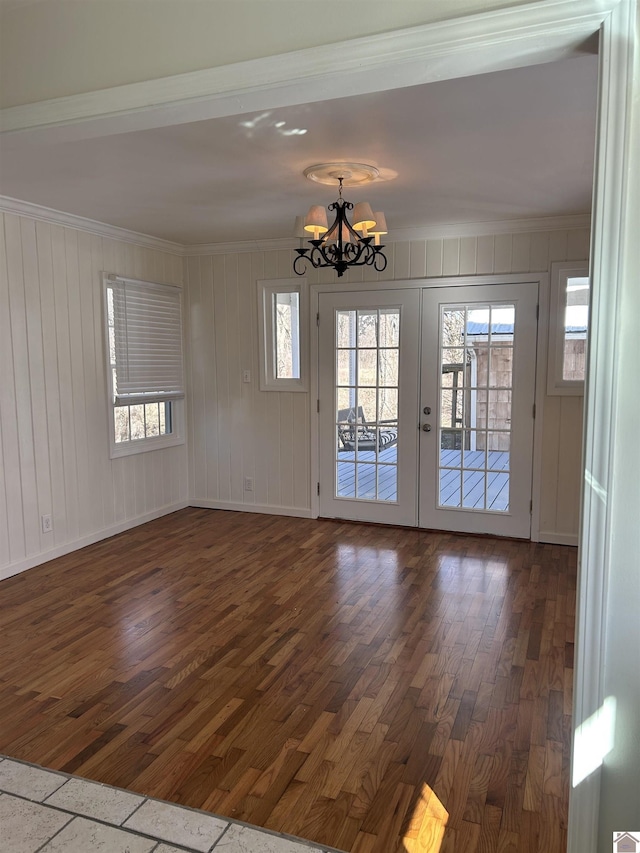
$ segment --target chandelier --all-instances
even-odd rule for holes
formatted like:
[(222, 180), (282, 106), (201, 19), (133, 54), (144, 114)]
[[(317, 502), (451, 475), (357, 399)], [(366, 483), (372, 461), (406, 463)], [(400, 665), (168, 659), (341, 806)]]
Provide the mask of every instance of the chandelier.
[[(295, 233), (301, 240), (292, 269), (298, 275), (305, 275), (309, 262), (314, 269), (333, 267), (340, 278), (349, 268), (368, 265), (380, 273), (387, 267), (387, 259), (382, 250), (384, 246), (380, 244), (380, 236), (387, 233), (386, 219), (382, 212), (373, 212), (369, 202), (360, 202), (354, 205), (342, 197), (343, 184), (354, 186), (373, 180), (379, 173), (376, 168), (365, 164), (343, 163), (330, 163), (310, 167), (303, 173), (310, 179), (321, 183), (338, 185), (338, 199), (327, 207), (335, 218), (329, 227), (326, 209), (319, 205), (313, 205), (305, 217), (296, 217)], [(306, 236), (311, 248), (302, 247), (302, 241)], [(352, 211), (352, 225), (347, 217), (347, 211)], [(308, 234), (313, 234), (313, 239), (308, 239)]]

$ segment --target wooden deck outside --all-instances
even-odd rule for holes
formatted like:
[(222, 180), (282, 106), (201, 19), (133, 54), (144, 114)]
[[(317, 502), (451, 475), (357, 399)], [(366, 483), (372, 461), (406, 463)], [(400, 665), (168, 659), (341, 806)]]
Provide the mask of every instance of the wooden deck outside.
[(188, 508), (1, 582), (2, 654), (0, 661), (0, 753), (217, 813), (357, 853), (563, 853), (566, 848), (576, 551), (567, 547), (335, 522)]
[[(485, 509), (485, 479), (486, 483), (486, 509), (503, 512), (509, 508), (509, 452), (491, 451), (487, 455), (482, 451), (464, 451), (463, 461), (460, 450), (446, 450), (441, 456), (440, 485), (440, 502), (443, 506)], [(383, 449), (377, 458), (379, 465), (375, 466), (376, 458), (375, 451), (365, 451), (358, 454), (358, 477), (356, 486), (355, 452), (341, 450), (338, 454), (337, 468), (338, 482), (338, 496), (397, 501), (397, 446)], [(473, 470), (486, 466), (489, 471)], [(378, 490), (376, 495), (376, 476)]]

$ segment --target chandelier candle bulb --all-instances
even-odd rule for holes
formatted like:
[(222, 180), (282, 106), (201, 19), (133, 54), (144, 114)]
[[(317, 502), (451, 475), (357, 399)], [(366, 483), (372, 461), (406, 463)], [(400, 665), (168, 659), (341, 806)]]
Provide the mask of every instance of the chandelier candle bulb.
[(374, 246), (380, 246), (380, 236), (388, 233), (385, 215), (382, 211), (373, 212), (373, 216), (376, 222), (374, 227), (369, 229), (370, 234), (374, 235)]
[(319, 239), (320, 234), (325, 234), (328, 230), (327, 212), (321, 205), (316, 205), (311, 207), (306, 217), (304, 227), (307, 232), (313, 232), (315, 240)]
[(367, 231), (376, 227), (376, 221), (373, 212), (369, 203), (365, 202), (359, 202), (354, 206), (353, 221), (353, 228), (358, 231), (362, 231), (364, 237), (368, 236)]
[(303, 245), (303, 240), (307, 237), (307, 233), (305, 229), (305, 216), (296, 216), (295, 221), (293, 232), (294, 236), (299, 239), (299, 245), (301, 249)]

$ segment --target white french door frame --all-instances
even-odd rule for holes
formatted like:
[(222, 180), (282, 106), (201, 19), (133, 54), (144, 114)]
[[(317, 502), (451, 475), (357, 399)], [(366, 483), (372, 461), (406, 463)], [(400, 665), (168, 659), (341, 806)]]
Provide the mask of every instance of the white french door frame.
[[(536, 419), (534, 413), (538, 345), (537, 312), (539, 286), (534, 283), (520, 283), (509, 285), (503, 282), (489, 287), (476, 284), (468, 288), (456, 287), (448, 291), (441, 288), (424, 288), (421, 314), (422, 338), (420, 407), (426, 404), (432, 405), (432, 415), (420, 418), (431, 423), (430, 433), (421, 433), (419, 464), (419, 527), (531, 538), (531, 506), (533, 491), (533, 438)], [(502, 513), (465, 506), (461, 489), (460, 504), (454, 508), (441, 503), (441, 432), (442, 342), (441, 309), (452, 304), (471, 308), (475, 305), (496, 305), (503, 302), (514, 307), (513, 358), (511, 365), (511, 419), (508, 485), (509, 496), (508, 505)], [(460, 477), (467, 467), (462, 454)], [(487, 361), (487, 381), (491, 389), (490, 373)], [(436, 362), (437, 372), (427, 366)], [(469, 379), (465, 379), (463, 385), (468, 388)], [(466, 340), (465, 347), (473, 346)]]
[[(351, 290), (327, 291), (342, 302), (339, 310), (352, 310), (368, 307), (361, 304), (356, 294), (381, 294), (370, 308), (393, 308), (397, 306), (400, 312), (400, 366), (403, 376), (399, 399), (398, 423), (399, 427), (397, 479), (397, 501), (387, 503), (342, 497), (335, 500), (336, 509), (342, 504), (345, 519), (407, 525), (414, 528), (417, 523), (417, 503), (418, 475), (415, 468), (410, 471), (405, 462), (409, 459), (414, 463), (418, 453), (418, 437), (414, 418), (410, 418), (410, 410), (416, 408), (419, 390), (421, 329), (417, 314), (421, 311), (421, 298), (417, 288), (406, 288), (404, 294), (395, 282), (393, 286)], [(322, 454), (320, 427), (322, 417), (316, 404), (314, 416), (317, 445), (317, 467), (319, 471)], [(316, 364), (313, 371), (318, 381), (317, 400), (321, 399), (322, 389), (319, 358), (321, 343), (319, 336), (315, 350)], [(330, 487), (335, 488), (335, 439), (332, 443), (334, 475), (330, 479), (324, 475), (320, 488), (326, 490)], [(413, 364), (407, 364), (407, 358), (412, 342), (418, 356)], [(332, 382), (333, 411), (334, 439), (335, 435), (335, 377)], [(317, 504), (313, 517), (318, 517), (321, 502), (316, 489), (315, 496)], [(413, 386), (413, 396), (404, 393), (407, 385)], [(407, 324), (407, 319), (412, 315), (416, 325)], [(335, 342), (332, 348), (335, 366)], [(322, 409), (326, 418), (328, 410)], [(326, 391), (328, 375), (325, 380)], [(410, 295), (406, 297), (406, 289)]]
[(534, 424), (531, 534), (531, 541), (539, 541), (540, 527), (541, 466), (542, 452), (542, 432), (546, 383), (546, 356), (548, 341), (549, 277), (547, 273), (521, 273), (511, 274), (440, 277), (436, 279), (425, 278), (332, 284), (311, 284), (309, 293), (310, 325), (311, 381), (310, 385), (311, 413), (311, 518), (319, 517), (319, 499), (316, 486), (320, 481), (320, 438), (318, 409), (319, 393), (319, 337), (318, 333), (319, 297), (322, 292), (370, 292), (400, 289), (448, 288), (491, 285), (537, 284), (539, 313), (536, 355), (536, 389), (535, 393), (536, 415)]

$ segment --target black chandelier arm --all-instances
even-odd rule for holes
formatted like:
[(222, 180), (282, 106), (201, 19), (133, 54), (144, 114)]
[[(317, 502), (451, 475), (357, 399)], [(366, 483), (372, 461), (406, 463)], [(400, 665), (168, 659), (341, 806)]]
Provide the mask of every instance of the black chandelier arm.
[(302, 276), (306, 274), (306, 267), (303, 262), (309, 261), (308, 249), (304, 248), (299, 248), (295, 250), (297, 252), (297, 256), (294, 260), (293, 265), (293, 269), (295, 274)]
[(378, 246), (374, 246), (373, 265), (374, 269), (378, 272), (381, 272), (385, 270), (387, 266), (387, 257), (382, 251), (383, 247), (384, 248), (383, 244)]
[(346, 211), (354, 208), (354, 204), (342, 199), (340, 185), (340, 196), (336, 201), (328, 206), (328, 210), (336, 212), (334, 221), (322, 239), (318, 238), (308, 241), (311, 248), (296, 248), (297, 256), (294, 260), (293, 268), (296, 275), (304, 275), (307, 269), (307, 261), (314, 269), (333, 267), (340, 278), (350, 267), (367, 265), (371, 266), (380, 273), (387, 267), (387, 257), (382, 253), (383, 246), (372, 245), (373, 236), (364, 237), (358, 234), (347, 219)]

